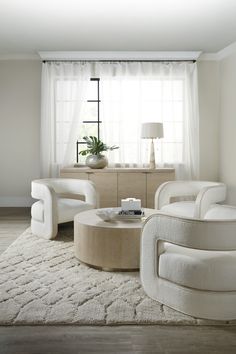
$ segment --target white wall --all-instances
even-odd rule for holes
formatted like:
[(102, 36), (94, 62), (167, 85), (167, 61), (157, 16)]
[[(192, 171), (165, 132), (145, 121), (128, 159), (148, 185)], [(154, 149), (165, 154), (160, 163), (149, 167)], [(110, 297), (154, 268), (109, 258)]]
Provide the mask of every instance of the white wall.
[(219, 177), (219, 62), (215, 61), (200, 61), (198, 64), (198, 74), (199, 96), (199, 110), (200, 120), (199, 124), (200, 146), (200, 179), (203, 180), (218, 181)]
[(40, 116), (40, 89), (41, 63), (38, 61), (8, 60), (10, 61), (0, 61), (0, 206), (25, 206), (29, 205), (31, 201), (30, 194), (30, 183), (32, 179), (38, 178), (39, 174), (39, 138)]
[[(40, 117), (40, 98), (41, 64), (39, 61), (26, 61), (22, 60), (14, 61), (0, 61), (0, 206), (23, 206), (30, 205), (31, 201), (30, 194), (30, 184), (31, 180), (39, 177), (39, 139)], [(219, 121), (218, 110), (218, 62), (198, 62), (199, 84), (200, 124), (200, 175), (201, 179), (210, 180), (218, 180), (218, 151), (219, 147), (218, 134), (218, 125)]]
[(236, 51), (220, 62), (220, 78), (221, 96), (220, 119), (220, 180), (225, 183), (226, 183), (228, 191), (227, 202), (233, 205), (236, 205)]

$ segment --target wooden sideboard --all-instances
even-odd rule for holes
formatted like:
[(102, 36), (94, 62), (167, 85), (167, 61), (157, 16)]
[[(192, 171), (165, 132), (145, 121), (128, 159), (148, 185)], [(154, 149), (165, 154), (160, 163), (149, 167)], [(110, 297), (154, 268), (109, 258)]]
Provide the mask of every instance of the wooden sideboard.
[(170, 168), (156, 169), (134, 168), (113, 168), (97, 169), (69, 167), (65, 167), (60, 170), (60, 177), (66, 178), (87, 179), (94, 182), (100, 195), (100, 207), (113, 207), (120, 206), (121, 200), (122, 199), (130, 197), (141, 199), (142, 207), (150, 208), (154, 208), (154, 197), (157, 189), (162, 183), (175, 179), (175, 170)]

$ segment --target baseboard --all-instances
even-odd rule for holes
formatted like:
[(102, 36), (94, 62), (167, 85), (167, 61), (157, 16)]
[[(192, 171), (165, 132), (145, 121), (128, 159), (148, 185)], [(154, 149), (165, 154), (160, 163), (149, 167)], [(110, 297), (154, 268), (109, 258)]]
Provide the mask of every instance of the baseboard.
[(0, 196), (0, 207), (29, 207), (33, 204), (34, 200), (30, 197), (15, 197), (9, 196), (11, 197), (3, 196), (5, 197)]

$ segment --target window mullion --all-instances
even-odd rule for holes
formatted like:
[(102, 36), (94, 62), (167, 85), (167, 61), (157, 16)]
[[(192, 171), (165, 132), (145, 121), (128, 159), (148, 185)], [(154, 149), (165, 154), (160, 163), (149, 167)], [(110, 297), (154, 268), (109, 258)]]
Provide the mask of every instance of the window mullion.
[[(97, 103), (97, 119), (92, 121), (84, 120), (83, 123), (86, 124), (97, 124), (97, 138), (100, 139), (100, 123), (101, 125), (102, 121), (100, 121), (100, 101), (101, 103), (100, 96), (100, 78), (90, 78), (90, 81), (96, 81), (97, 83), (97, 95), (96, 99), (89, 99), (85, 102), (90, 103)], [(78, 164), (79, 160), (79, 145), (86, 144), (85, 142), (77, 140), (76, 145), (76, 161)]]

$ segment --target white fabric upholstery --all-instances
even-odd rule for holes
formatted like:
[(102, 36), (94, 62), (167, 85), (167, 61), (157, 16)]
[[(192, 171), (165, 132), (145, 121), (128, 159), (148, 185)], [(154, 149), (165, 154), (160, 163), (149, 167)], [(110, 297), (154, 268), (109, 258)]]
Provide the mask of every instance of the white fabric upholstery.
[[(236, 218), (222, 220), (206, 220), (178, 217), (158, 212), (146, 220), (143, 228), (141, 242), (141, 258), (140, 271), (142, 284), (146, 292), (151, 298), (177, 310), (195, 317), (219, 320), (229, 320), (236, 319)], [(232, 211), (233, 207), (216, 205), (211, 207), (211, 212), (219, 213), (219, 208)]]
[(58, 199), (58, 219), (59, 223), (67, 222), (73, 220), (75, 215), (79, 212), (92, 209), (91, 208), (91, 204), (78, 200), (65, 198), (62, 198)]
[[(55, 178), (50, 179), (44, 179), (32, 181), (32, 188), (31, 193), (33, 198), (40, 199), (32, 205), (31, 212), (31, 228), (33, 233), (44, 238), (51, 239), (56, 237), (58, 229), (58, 224), (65, 222), (72, 221), (77, 213), (94, 208), (99, 207), (98, 196), (93, 183), (87, 180)], [(83, 195), (85, 200), (86, 201), (79, 200)]]
[(173, 244), (164, 241), (161, 246), (162, 252), (159, 256), (159, 275), (160, 277), (177, 284), (195, 289), (217, 291), (232, 291), (236, 290), (236, 251), (210, 251), (193, 249)]
[[(175, 216), (182, 216), (192, 218), (194, 217), (195, 207), (195, 202), (193, 201), (183, 201), (179, 202), (176, 202), (165, 205), (161, 208), (161, 212)], [(212, 204), (206, 212), (203, 218), (205, 219), (212, 220), (217, 220), (236, 219), (236, 207), (230, 206), (231, 205), (226, 205)]]
[[(155, 208), (159, 210), (164, 211), (172, 215), (176, 215), (186, 217), (192, 217), (202, 219), (212, 204), (221, 202), (225, 200), (226, 194), (226, 186), (222, 183), (211, 182), (203, 181), (171, 181), (162, 184), (157, 190), (155, 196)], [(183, 202), (176, 202), (171, 204), (171, 198), (177, 198), (179, 197), (183, 198), (189, 197), (193, 197), (195, 201), (187, 204), (183, 204)], [(192, 209), (194, 205), (194, 211)], [(188, 206), (190, 209), (189, 211)]]
[[(57, 200), (58, 206), (57, 204), (58, 212), (58, 223), (62, 223), (67, 222), (73, 220), (74, 216), (79, 212), (77, 211), (83, 211), (91, 209), (91, 205), (82, 201), (74, 199), (62, 198), (58, 198)], [(41, 200), (37, 202), (36, 202), (32, 205), (31, 212), (31, 214), (32, 218), (38, 221), (43, 222), (44, 220), (44, 205), (42, 201)]]
[(162, 212), (176, 216), (181, 216), (190, 217), (190, 218), (194, 216), (195, 208), (195, 202), (193, 201), (184, 201), (180, 202), (176, 202), (165, 205), (161, 208), (161, 210)]
[(210, 209), (206, 212), (205, 217), (205, 219), (214, 220), (226, 220), (235, 219), (236, 221), (236, 207), (228, 205), (219, 205), (215, 204), (210, 207)]
[(31, 215), (32, 219), (33, 219), (40, 222), (44, 222), (44, 208), (43, 201), (40, 200), (36, 202), (32, 205), (31, 210)]

